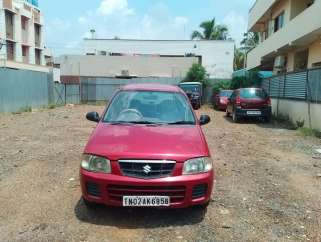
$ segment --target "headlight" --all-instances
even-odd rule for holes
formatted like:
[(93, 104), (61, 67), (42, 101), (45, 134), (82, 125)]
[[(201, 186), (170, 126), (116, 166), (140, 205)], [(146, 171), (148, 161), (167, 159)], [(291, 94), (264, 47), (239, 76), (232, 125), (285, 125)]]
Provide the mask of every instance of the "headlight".
[(105, 158), (92, 155), (83, 155), (81, 165), (82, 168), (89, 171), (96, 172), (107, 173), (111, 173), (111, 169), (110, 160), (106, 159)]
[(213, 163), (210, 157), (202, 157), (201, 158), (197, 158), (188, 160), (184, 163), (183, 174), (183, 175), (187, 175), (203, 173), (210, 171), (213, 167)]

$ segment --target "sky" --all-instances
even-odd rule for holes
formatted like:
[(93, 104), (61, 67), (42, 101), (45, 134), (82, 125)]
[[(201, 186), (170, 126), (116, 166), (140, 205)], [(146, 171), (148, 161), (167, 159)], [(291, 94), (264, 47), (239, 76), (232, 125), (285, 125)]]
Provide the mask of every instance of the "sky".
[(84, 53), (81, 44), (84, 37), (90, 37), (90, 29), (96, 29), (96, 38), (113, 38), (116, 36), (120, 38), (151, 39), (189, 39), (192, 32), (199, 29), (199, 25), (202, 21), (214, 18), (218, 24), (225, 24), (229, 29), (229, 37), (234, 38), (237, 46), (247, 28), (248, 11), (256, 0), (163, 0), (53, 0), (39, 0), (39, 4), (43, 14), (45, 27), (44, 32), (45, 46), (52, 48), (54, 55)]

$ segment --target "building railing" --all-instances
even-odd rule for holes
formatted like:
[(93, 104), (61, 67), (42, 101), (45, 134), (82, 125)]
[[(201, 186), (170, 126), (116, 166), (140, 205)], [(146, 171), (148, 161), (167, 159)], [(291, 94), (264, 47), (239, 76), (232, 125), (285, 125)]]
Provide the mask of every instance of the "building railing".
[(293, 72), (280, 75), (270, 78), (262, 80), (262, 88), (269, 94), (271, 98), (290, 99), (306, 101), (319, 103), (321, 100), (321, 68), (316, 69), (310, 69), (303, 71)]

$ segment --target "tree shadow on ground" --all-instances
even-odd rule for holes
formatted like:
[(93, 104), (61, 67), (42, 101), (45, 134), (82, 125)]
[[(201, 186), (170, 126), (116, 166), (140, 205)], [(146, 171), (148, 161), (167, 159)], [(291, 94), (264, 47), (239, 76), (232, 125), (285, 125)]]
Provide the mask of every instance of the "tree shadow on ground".
[(130, 229), (145, 228), (153, 228), (177, 226), (191, 225), (201, 223), (205, 217), (206, 211), (199, 208), (199, 207), (184, 209), (163, 209), (141, 208), (127, 208), (107, 207), (102, 205), (98, 205), (94, 208), (87, 208), (81, 198), (77, 203), (74, 209), (74, 212), (78, 220), (86, 223)]

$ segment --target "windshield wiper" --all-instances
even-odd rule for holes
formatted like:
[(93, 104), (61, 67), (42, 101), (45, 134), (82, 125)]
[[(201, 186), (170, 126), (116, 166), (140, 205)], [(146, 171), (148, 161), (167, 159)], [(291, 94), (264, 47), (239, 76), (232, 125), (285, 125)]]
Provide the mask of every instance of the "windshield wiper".
[(110, 122), (111, 125), (128, 125), (141, 124), (146, 125), (144, 124), (149, 125), (163, 125), (166, 123), (160, 123), (148, 121), (117, 121), (113, 122)]
[(196, 123), (192, 121), (185, 121), (181, 120), (183, 121), (178, 121), (170, 123), (166, 123), (169, 125), (193, 125)]

